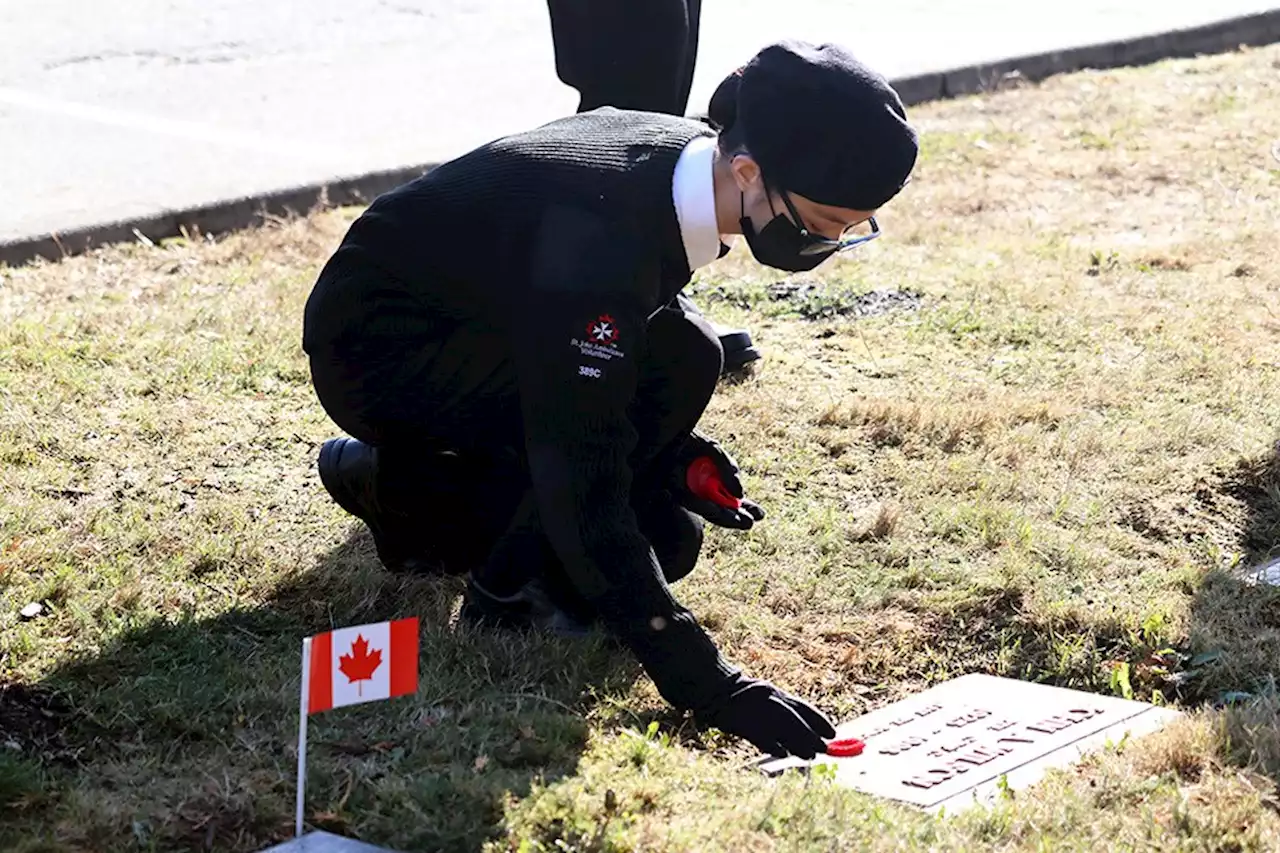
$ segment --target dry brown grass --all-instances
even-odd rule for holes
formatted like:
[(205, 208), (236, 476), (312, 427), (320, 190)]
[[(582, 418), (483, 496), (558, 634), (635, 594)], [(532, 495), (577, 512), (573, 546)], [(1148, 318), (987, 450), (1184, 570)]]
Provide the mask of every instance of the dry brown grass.
[[(1193, 713), (1166, 733), (1104, 752), (992, 809), (939, 820), (799, 778), (772, 782), (740, 769), (747, 751), (666, 717), (647, 682), (608, 649), (455, 633), (456, 584), (385, 577), (363, 535), (325, 499), (313, 473), (315, 448), (332, 430), (313, 398), (299, 346), (301, 308), (315, 274), (355, 211), (329, 212), (219, 239), (124, 247), (0, 274), (0, 683), (21, 685), (21, 711), (3, 714), (20, 746), (0, 753), (0, 847), (17, 850), (256, 849), (289, 831), (298, 636), (328, 626), (416, 613), (424, 618), (423, 690), (413, 699), (316, 721), (311, 816), (317, 823), (399, 849), (500, 850), (1266, 850), (1280, 847), (1275, 679), (1280, 676), (1280, 591), (1242, 582), (1241, 570), (1273, 554), (1280, 539), (1280, 283), (1277, 47), (1135, 70), (1075, 75), (1022, 89), (915, 109), (925, 148), (914, 184), (881, 213), (885, 238), (820, 273), (803, 314), (837, 314), (851, 292), (902, 287), (923, 294), (921, 310), (861, 319), (800, 320), (740, 249), (693, 288), (716, 320), (748, 324), (767, 357), (753, 378), (724, 386), (704, 424), (743, 462), (749, 489), (771, 514), (750, 536), (713, 534), (699, 570), (678, 589), (733, 658), (846, 718), (957, 674), (981, 671), (1169, 702)], [(48, 616), (22, 623), (16, 610), (32, 599), (47, 603)]]

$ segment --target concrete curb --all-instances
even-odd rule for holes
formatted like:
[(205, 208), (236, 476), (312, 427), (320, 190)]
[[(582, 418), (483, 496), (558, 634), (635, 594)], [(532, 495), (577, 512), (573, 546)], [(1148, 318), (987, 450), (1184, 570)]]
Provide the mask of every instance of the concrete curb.
[(98, 246), (144, 238), (156, 241), (181, 234), (184, 228), (191, 232), (218, 234), (260, 224), (270, 217), (306, 212), (317, 208), (365, 203), (378, 195), (415, 178), (431, 168), (430, 163), (341, 178), (272, 191), (258, 195), (219, 201), (192, 208), (165, 211), (144, 217), (97, 224), (65, 232), (47, 234), (0, 243), (0, 265), (18, 266), (39, 258), (54, 260), (87, 251)]
[(1012, 76), (1033, 82), (1058, 74), (1082, 70), (1144, 65), (1167, 59), (1224, 53), (1243, 47), (1256, 47), (1280, 41), (1280, 7), (1266, 12), (1224, 20), (1207, 25), (985, 63), (957, 69), (902, 78), (892, 82), (905, 103), (911, 105), (998, 89)]
[[(20, 238), (0, 243), (0, 265), (18, 266), (39, 258), (54, 260), (108, 244), (139, 239), (159, 240), (181, 234), (183, 230), (217, 234), (259, 224), (269, 217), (305, 212), (321, 207), (363, 203), (430, 170), (432, 164), (421, 164), (313, 183), (180, 210), (171, 210), (140, 218), (92, 225), (71, 231)], [(1260, 46), (1280, 41), (1280, 7), (1266, 12), (1229, 19), (1202, 26), (985, 63), (898, 79), (892, 82), (907, 106), (998, 89), (1012, 78), (1033, 82), (1058, 74), (1090, 68), (1100, 69), (1148, 64), (1165, 59), (1226, 52), (1248, 46)]]

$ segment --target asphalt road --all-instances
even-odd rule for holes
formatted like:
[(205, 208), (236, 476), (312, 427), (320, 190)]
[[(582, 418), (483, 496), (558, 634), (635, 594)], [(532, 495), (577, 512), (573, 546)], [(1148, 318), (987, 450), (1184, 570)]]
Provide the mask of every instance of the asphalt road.
[[(0, 0), (0, 241), (255, 194), (302, 183), (445, 159), (494, 137), (573, 111), (577, 95), (556, 80), (545, 4), (538, 0), (140, 0), (109, 4), (96, 0)], [(1274, 8), (1277, 0), (1220, 0), (1212, 4), (1175, 0), (1078, 0), (1072, 4), (1002, 0), (900, 0), (896, 4), (832, 0), (705, 0), (703, 38), (691, 108), (702, 106), (717, 82), (766, 43), (784, 37), (842, 41), (892, 77), (1180, 28)]]

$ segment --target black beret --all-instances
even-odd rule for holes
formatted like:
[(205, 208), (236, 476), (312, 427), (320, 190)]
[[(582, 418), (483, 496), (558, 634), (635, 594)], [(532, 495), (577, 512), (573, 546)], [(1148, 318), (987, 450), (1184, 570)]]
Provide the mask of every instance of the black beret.
[(918, 151), (918, 133), (908, 124), (901, 99), (883, 76), (863, 65), (844, 48), (831, 44), (815, 45), (798, 41), (781, 41), (760, 51), (742, 70), (737, 87), (736, 119), (742, 124), (743, 143), (773, 187), (794, 192), (817, 203), (868, 211), (882, 206), (903, 188), (914, 166)]

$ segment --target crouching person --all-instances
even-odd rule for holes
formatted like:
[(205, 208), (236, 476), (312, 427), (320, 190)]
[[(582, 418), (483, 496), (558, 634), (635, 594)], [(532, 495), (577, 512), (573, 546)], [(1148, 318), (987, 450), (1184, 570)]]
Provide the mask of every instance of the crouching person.
[[(878, 235), (874, 213), (906, 184), (918, 147), (900, 100), (887, 82), (837, 46), (786, 42), (767, 47), (717, 89), (708, 124), (673, 116), (601, 107), (484, 145), (377, 199), (353, 224), (322, 272), (305, 309), (304, 340), (318, 399), (345, 436), (327, 441), (318, 459), (321, 481), (337, 503), (368, 525), (383, 563), (392, 571), (440, 571), (468, 575), (464, 619), (501, 626), (540, 626), (570, 633), (597, 622), (632, 651), (668, 702), (775, 755), (813, 757), (835, 733), (830, 721), (810, 704), (732, 666), (670, 588), (696, 566), (705, 522), (747, 530), (765, 514), (745, 496), (731, 455), (695, 429), (721, 375), (723, 352), (716, 333), (680, 294), (695, 270), (723, 256), (726, 236), (742, 234), (757, 261), (785, 271), (807, 270)], [(686, 469), (709, 456), (733, 500), (715, 502), (690, 492)]]

